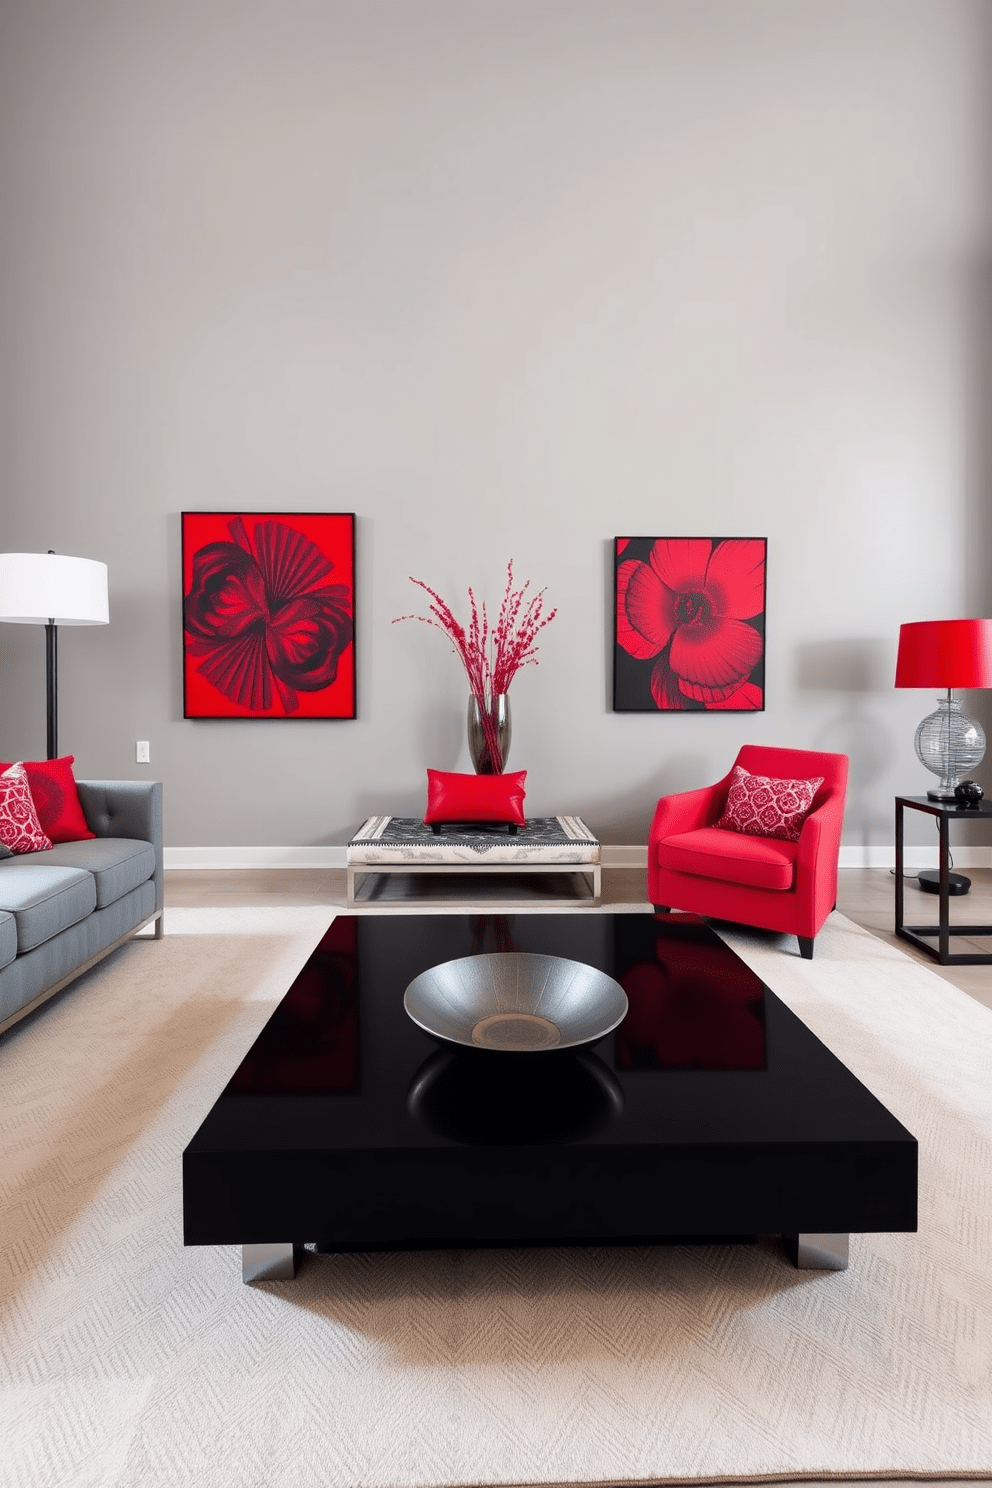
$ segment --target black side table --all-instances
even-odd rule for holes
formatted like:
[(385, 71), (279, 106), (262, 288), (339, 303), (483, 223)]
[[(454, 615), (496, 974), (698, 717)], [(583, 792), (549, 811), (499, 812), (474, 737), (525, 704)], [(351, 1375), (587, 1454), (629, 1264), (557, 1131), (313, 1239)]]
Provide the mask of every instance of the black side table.
[[(961, 936), (992, 935), (992, 925), (956, 925), (952, 928), (949, 923), (949, 895), (948, 884), (950, 849), (949, 834), (951, 821), (992, 820), (992, 803), (983, 800), (977, 807), (966, 808), (953, 803), (935, 801), (925, 796), (897, 797), (895, 803), (895, 935), (915, 945), (941, 965), (992, 964), (992, 953), (950, 953), (950, 937)], [(905, 925), (904, 918), (903, 846), (904, 811), (906, 807), (937, 817), (939, 827), (939, 923), (935, 925)], [(937, 948), (925, 940), (922, 936), (937, 937)]]

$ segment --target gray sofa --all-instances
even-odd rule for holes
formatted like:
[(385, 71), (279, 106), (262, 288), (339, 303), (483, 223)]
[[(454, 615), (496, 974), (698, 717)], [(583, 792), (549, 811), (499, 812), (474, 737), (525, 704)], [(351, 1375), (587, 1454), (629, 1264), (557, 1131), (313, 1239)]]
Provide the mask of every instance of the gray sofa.
[(61, 844), (43, 852), (21, 854), (0, 860), (0, 1033), (154, 920), (156, 939), (163, 934), (163, 863), (162, 786), (160, 782), (79, 781), (79, 798), (94, 839)]

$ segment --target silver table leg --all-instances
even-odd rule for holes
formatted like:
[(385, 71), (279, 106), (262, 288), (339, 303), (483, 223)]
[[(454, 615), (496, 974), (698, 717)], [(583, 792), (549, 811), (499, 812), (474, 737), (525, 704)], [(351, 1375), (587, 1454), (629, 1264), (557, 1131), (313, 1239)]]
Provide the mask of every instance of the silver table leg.
[(243, 1244), (242, 1249), (242, 1268), (243, 1282), (247, 1284), (260, 1281), (290, 1280), (295, 1279), (297, 1254), (300, 1247), (290, 1243), (267, 1243), (263, 1244)]
[(849, 1233), (803, 1233), (784, 1236), (796, 1265), (800, 1269), (820, 1269), (838, 1271), (847, 1269), (849, 1260)]

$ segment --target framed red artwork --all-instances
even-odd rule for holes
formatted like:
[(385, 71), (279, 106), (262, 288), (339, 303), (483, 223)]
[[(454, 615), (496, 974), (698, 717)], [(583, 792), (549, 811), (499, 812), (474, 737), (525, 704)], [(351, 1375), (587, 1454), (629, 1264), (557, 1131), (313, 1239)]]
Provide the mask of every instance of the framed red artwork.
[(767, 538), (617, 537), (615, 543), (614, 712), (703, 711), (741, 712), (762, 711), (765, 705), (764, 671)]
[(184, 717), (191, 718), (355, 718), (356, 712), (354, 633), (354, 513), (283, 513), (182, 512)]

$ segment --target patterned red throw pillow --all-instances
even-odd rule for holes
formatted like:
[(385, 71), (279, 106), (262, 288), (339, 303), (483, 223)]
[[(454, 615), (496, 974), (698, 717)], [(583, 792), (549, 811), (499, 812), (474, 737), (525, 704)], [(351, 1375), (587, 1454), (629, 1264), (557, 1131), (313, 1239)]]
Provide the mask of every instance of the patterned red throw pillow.
[(51, 849), (52, 843), (41, 827), (34, 804), (23, 764), (15, 762), (0, 775), (0, 841), (15, 854)]
[[(30, 791), (42, 830), (55, 844), (95, 838), (84, 817), (73, 772), (74, 755), (69, 755), (43, 761), (20, 761), (26, 771)], [(0, 773), (9, 768), (9, 764), (0, 762)]]
[(770, 777), (753, 774), (735, 765), (724, 813), (715, 824), (717, 828), (790, 841), (799, 841), (801, 828), (824, 777), (816, 777), (807, 780)]

